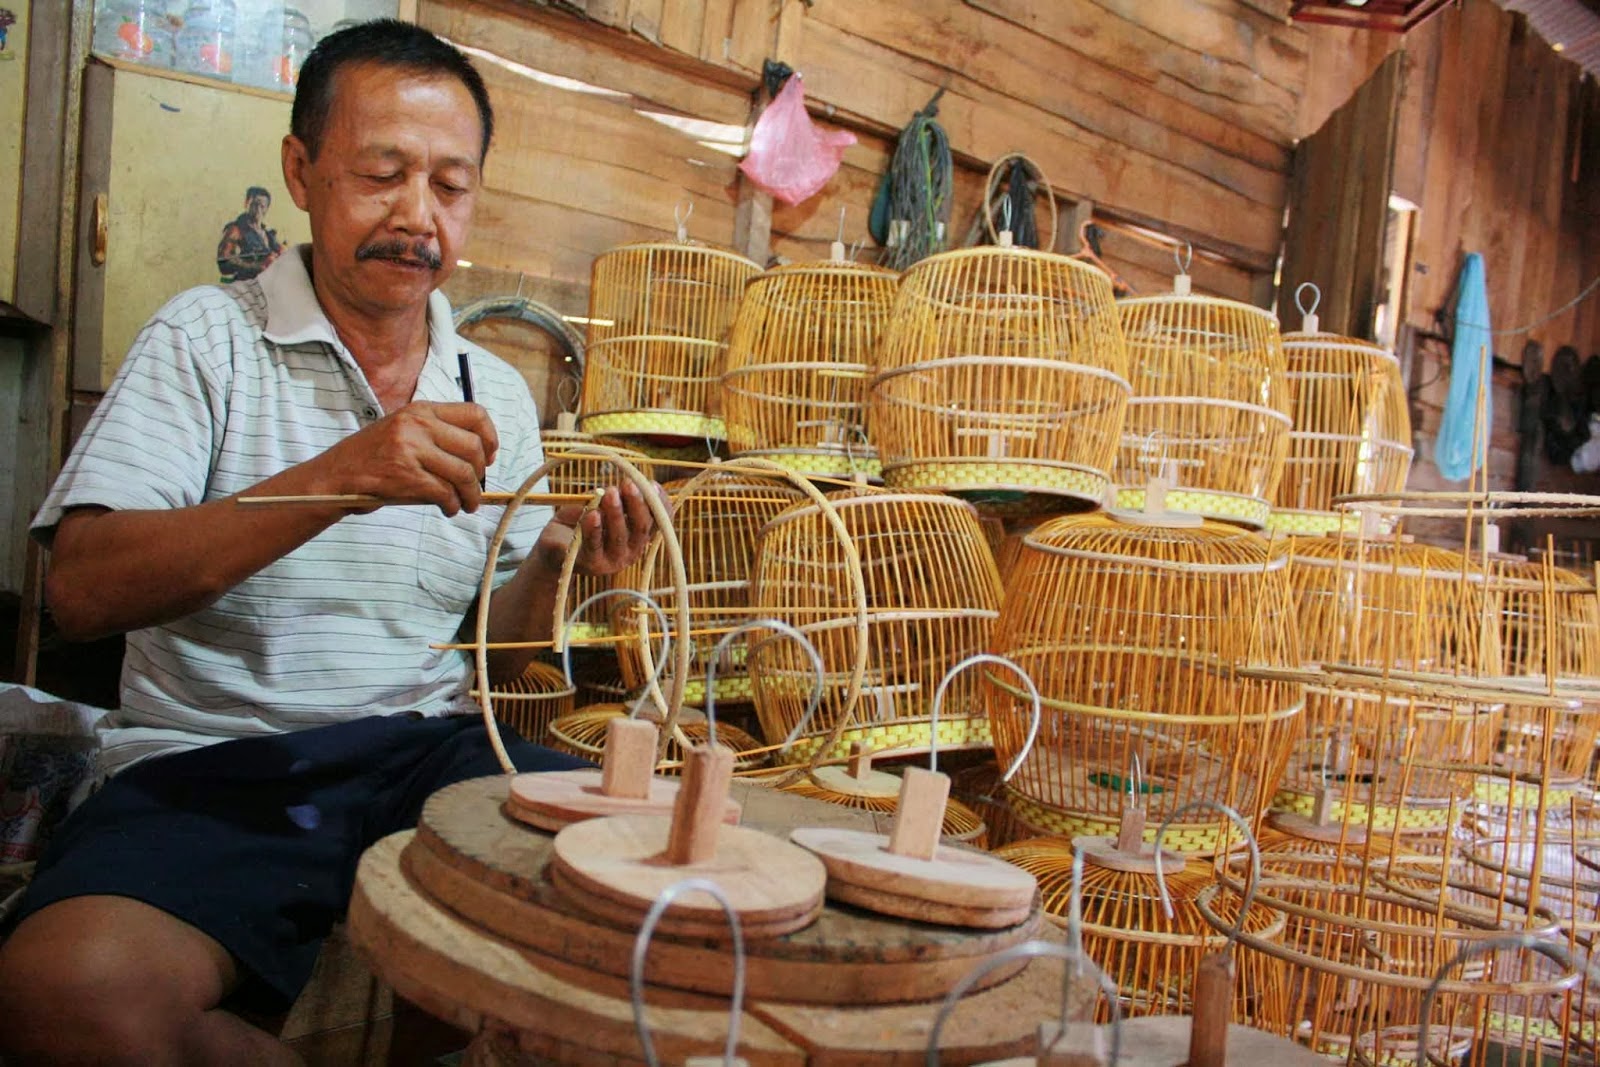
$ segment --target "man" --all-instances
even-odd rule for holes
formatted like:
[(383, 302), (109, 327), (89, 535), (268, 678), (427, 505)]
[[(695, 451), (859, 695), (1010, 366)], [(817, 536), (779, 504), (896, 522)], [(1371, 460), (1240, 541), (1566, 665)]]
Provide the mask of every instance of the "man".
[(283, 249), (275, 231), (265, 226), (265, 218), (271, 203), (270, 191), (260, 186), (251, 186), (245, 194), (245, 211), (224, 227), (217, 249), (217, 264), (224, 283), (255, 278), (279, 256)]
[[(330, 35), (305, 62), (281, 159), (287, 188), (310, 217), (313, 244), (289, 250), (258, 279), (181, 294), (147, 325), (37, 519), (34, 531), (53, 546), (46, 593), (60, 628), (71, 637), (128, 632), (123, 702), (101, 738), (107, 781), (59, 830), (0, 955), (0, 1054), (9, 1063), (293, 1063), (289, 1050), (227, 1009), (281, 1010), (299, 993), (324, 935), (346, 906), (358, 854), (376, 838), (413, 823), (426, 796), (448, 782), (499, 770), (469, 709), (470, 664), (462, 653), (429, 651), (457, 634), (472, 605), (499, 510), (480, 511), (480, 484), (512, 490), (542, 462), (535, 411), (520, 374), (454, 335), (447, 304), (437, 292), (465, 243), (493, 125), (481, 78), (457, 50), (409, 24), (378, 21)], [(558, 568), (579, 514), (528, 508), (501, 551), (490, 626), (492, 640), (539, 638), (549, 633)], [(612, 573), (640, 555), (652, 530), (645, 501), (630, 487), (582, 518), (581, 569)], [(364, 494), (425, 506), (373, 508), (359, 515), (331, 506), (261, 509), (238, 506), (239, 495)], [(522, 770), (567, 766), (565, 757), (519, 742), (512, 755)], [(477, 403), (462, 403), (461, 351), (471, 360)], [(492, 670), (519, 673), (527, 654), (505, 653)]]

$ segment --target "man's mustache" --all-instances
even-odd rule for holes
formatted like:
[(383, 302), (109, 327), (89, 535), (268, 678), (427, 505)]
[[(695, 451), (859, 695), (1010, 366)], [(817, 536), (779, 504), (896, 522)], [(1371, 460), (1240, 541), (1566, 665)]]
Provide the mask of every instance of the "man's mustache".
[(411, 242), (396, 239), (372, 242), (358, 248), (356, 255), (358, 261), (378, 259), (425, 266), (436, 271), (442, 266), (442, 257), (425, 239)]

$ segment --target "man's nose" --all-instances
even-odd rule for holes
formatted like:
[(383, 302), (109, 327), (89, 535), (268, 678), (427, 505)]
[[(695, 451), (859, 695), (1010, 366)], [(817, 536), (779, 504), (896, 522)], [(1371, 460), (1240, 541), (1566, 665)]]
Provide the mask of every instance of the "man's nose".
[(434, 198), (428, 175), (419, 175), (403, 183), (391, 205), (390, 224), (396, 229), (414, 236), (431, 236), (434, 228)]

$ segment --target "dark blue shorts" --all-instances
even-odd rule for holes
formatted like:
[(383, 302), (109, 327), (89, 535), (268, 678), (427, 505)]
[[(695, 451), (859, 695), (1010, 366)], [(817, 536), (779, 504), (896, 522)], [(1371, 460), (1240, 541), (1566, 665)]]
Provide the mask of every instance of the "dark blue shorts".
[[(438, 789), (461, 780), (501, 773), (480, 717), (421, 718), (375, 717), (276, 736), (229, 741), (140, 763), (113, 777), (67, 819), (50, 843), (17, 914), (19, 919), (57, 901), (89, 894), (122, 895), (155, 906), (200, 929), (226, 947), (239, 963), (241, 982), (230, 1003), (260, 1012), (286, 1010), (307, 982), (322, 941), (346, 911), (358, 858), (368, 846), (390, 833), (415, 826), (424, 801)], [(502, 726), (506, 746), (518, 771), (546, 771), (585, 766), (581, 760), (527, 743)]]

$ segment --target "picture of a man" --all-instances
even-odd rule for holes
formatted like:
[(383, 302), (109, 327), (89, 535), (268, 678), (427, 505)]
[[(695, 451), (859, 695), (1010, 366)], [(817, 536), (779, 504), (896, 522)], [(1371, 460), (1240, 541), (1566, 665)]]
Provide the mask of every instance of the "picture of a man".
[(251, 186), (245, 194), (245, 210), (224, 227), (217, 249), (217, 263), (223, 283), (254, 279), (283, 252), (276, 232), (265, 225), (265, 218), (271, 204), (271, 193), (263, 187)]

